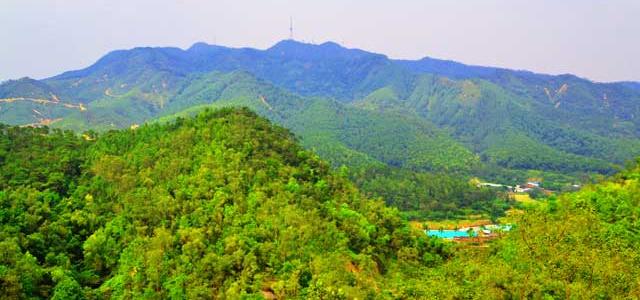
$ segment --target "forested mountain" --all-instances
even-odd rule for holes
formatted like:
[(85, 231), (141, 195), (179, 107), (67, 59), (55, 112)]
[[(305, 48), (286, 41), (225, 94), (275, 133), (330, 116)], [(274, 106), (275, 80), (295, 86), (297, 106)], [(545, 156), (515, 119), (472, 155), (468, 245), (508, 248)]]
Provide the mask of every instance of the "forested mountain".
[(248, 111), (228, 109), (201, 113), (195, 117), (166, 124), (145, 125), (135, 130), (113, 131), (81, 138), (73, 133), (43, 128), (1, 127), (0, 132), (0, 292), (3, 298), (93, 299), (98, 298), (171, 298), (175, 299), (264, 297), (293, 298), (396, 298), (411, 292), (412, 286), (399, 287), (405, 266), (423, 268), (442, 260), (448, 255), (440, 242), (429, 241), (422, 232), (411, 230), (395, 209), (387, 208), (382, 202), (363, 197), (344, 176), (334, 172), (314, 154), (300, 148), (289, 133)]
[(55, 91), (49, 86), (43, 82), (28, 78), (23, 78), (18, 80), (11, 80), (0, 84), (0, 119), (2, 123), (15, 124), (48, 124), (55, 120), (59, 121), (61, 116), (66, 116), (74, 110), (81, 110), (80, 103), (70, 103), (60, 102), (60, 99), (55, 95)]
[[(0, 126), (0, 294), (3, 298), (100, 299), (104, 298), (187, 299), (201, 298), (308, 299), (398, 299), (622, 298), (640, 296), (639, 271), (640, 168), (635, 166), (606, 181), (549, 200), (512, 217), (513, 231), (485, 247), (454, 246), (410, 228), (396, 209), (386, 207), (381, 201), (367, 198), (352, 185), (341, 170), (335, 171), (312, 152), (303, 149), (290, 133), (244, 108), (201, 112), (194, 117), (143, 125), (138, 128), (78, 135), (73, 132), (30, 127)], [(403, 174), (380, 174), (376, 180), (404, 178)], [(462, 187), (451, 185), (453, 192), (466, 190)], [(431, 178), (416, 178), (415, 182), (429, 182)]]
[[(547, 100), (543, 104), (507, 91), (497, 85), (487, 81), (477, 79), (471, 80), (453, 81), (430, 75), (420, 75), (409, 89), (398, 87), (386, 87), (378, 90), (361, 100), (356, 101), (355, 105), (362, 108), (379, 111), (399, 111), (405, 114), (416, 115), (452, 132), (452, 136), (483, 156), (485, 161), (493, 162), (509, 168), (553, 170), (567, 172), (581, 170), (605, 172), (611, 167), (604, 160), (615, 163), (622, 163), (638, 154), (638, 142), (633, 123), (617, 121), (618, 117), (599, 117), (574, 107), (565, 112), (560, 113), (555, 110), (561, 102), (554, 105)], [(582, 114), (591, 118), (587, 121), (583, 120)], [(640, 102), (630, 102), (629, 108)], [(624, 122), (629, 128), (623, 129)]]
[[(447, 172), (465, 183), (472, 176), (512, 185), (532, 177), (546, 178), (544, 185), (555, 188), (570, 185), (595, 174), (611, 174), (640, 153), (640, 91), (637, 83), (596, 83), (570, 75), (553, 76), (505, 69), (472, 66), (430, 58), (415, 61), (399, 60), (357, 49), (348, 49), (334, 43), (316, 45), (285, 40), (266, 50), (246, 48), (237, 49), (198, 43), (185, 50), (174, 48), (138, 48), (111, 52), (87, 68), (41, 80), (23, 79), (3, 83), (0, 87), (0, 122), (18, 125), (33, 124), (80, 131), (91, 129), (99, 131), (140, 125), (146, 122), (160, 122), (194, 114), (206, 107), (245, 106), (294, 132), (305, 147), (313, 149), (335, 166), (347, 165), (355, 175), (386, 167), (383, 173), (406, 174), (399, 182), (418, 176)], [(422, 199), (412, 207), (422, 206), (433, 199)], [(372, 186), (354, 177), (363, 186)]]

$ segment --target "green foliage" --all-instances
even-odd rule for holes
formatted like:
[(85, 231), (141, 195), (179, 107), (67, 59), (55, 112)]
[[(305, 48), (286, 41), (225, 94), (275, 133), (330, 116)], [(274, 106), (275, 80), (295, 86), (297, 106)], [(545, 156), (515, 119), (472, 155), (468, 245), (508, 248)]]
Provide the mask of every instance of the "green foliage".
[[(619, 164), (640, 154), (637, 142), (637, 135), (627, 133), (625, 138), (597, 132), (591, 128), (583, 128), (577, 124), (582, 118), (568, 113), (556, 119), (545, 117), (552, 113), (557, 116), (553, 103), (533, 103), (527, 96), (510, 91), (510, 87), (476, 79), (455, 81), (431, 75), (421, 75), (416, 77), (408, 90), (403, 86), (391, 86), (375, 91), (371, 95), (356, 103), (357, 107), (377, 111), (393, 111), (412, 116), (417, 116), (438, 126), (450, 129), (453, 137), (465, 144), (479, 154), (483, 162), (508, 169), (523, 170), (541, 170), (569, 174), (579, 172), (609, 174), (614, 170), (613, 162)], [(406, 94), (406, 98), (399, 98), (400, 94)]]
[(517, 227), (504, 238), (497, 241), (487, 251), (465, 250), (457, 253), (455, 258), (444, 265), (437, 272), (448, 279), (446, 284), (453, 287), (450, 297), (507, 299), (511, 298), (560, 299), (587, 298), (637, 298), (640, 294), (640, 284), (637, 280), (640, 275), (640, 197), (640, 166), (621, 172), (610, 180), (586, 187), (580, 191), (548, 199), (545, 205), (532, 208), (515, 220)]
[(480, 188), (471, 183), (469, 178), (441, 173), (421, 173), (408, 171), (400, 169), (382, 168), (367, 168), (351, 172), (353, 180), (362, 191), (376, 197), (380, 197), (386, 201), (388, 205), (397, 207), (405, 213), (409, 218), (423, 220), (462, 218), (471, 214), (479, 214), (488, 216), (493, 219), (503, 216), (505, 211), (514, 205), (505, 194), (489, 188)]
[(5, 298), (91, 299), (96, 298), (260, 298), (271, 296), (283, 298), (390, 298), (633, 298), (639, 296), (640, 244), (640, 167), (633, 167), (606, 181), (585, 187), (581, 191), (547, 199), (514, 218), (514, 229), (487, 247), (455, 247), (410, 229), (398, 210), (363, 195), (345, 178), (350, 175), (366, 191), (408, 211), (433, 212), (429, 217), (448, 217), (463, 213), (483, 213), (498, 217), (509, 203), (494, 191), (476, 188), (464, 177), (436, 175), (383, 167), (334, 171), (314, 154), (301, 148), (287, 130), (275, 126), (245, 109), (206, 111), (193, 118), (178, 118), (174, 122), (145, 125), (135, 130), (111, 131), (98, 135), (89, 131), (84, 138), (57, 129), (5, 127), (0, 131), (0, 291)]
[(350, 298), (374, 297), (381, 290), (387, 298), (396, 298), (398, 291), (387, 284), (388, 270), (407, 265), (419, 268), (440, 263), (449, 255), (448, 247), (425, 237), (423, 233), (410, 229), (397, 210), (363, 196), (343, 175), (337, 174), (314, 154), (301, 148), (287, 130), (275, 126), (245, 109), (204, 111), (195, 117), (164, 124), (145, 125), (135, 130), (109, 131), (87, 140), (67, 132), (34, 128), (1, 127), (2, 157), (0, 169), (3, 180), (0, 195), (0, 289), (7, 297), (68, 299), (97, 298), (260, 298), (268, 294), (289, 298), (319, 298), (328, 295)]
[[(340, 162), (346, 160), (333, 160), (334, 154), (326, 152), (335, 151), (335, 147), (327, 147), (322, 144), (329, 140), (333, 140), (333, 144), (340, 143), (353, 150), (365, 154), (369, 157), (388, 165), (412, 170), (431, 171), (450, 171), (454, 172), (467, 171), (479, 162), (476, 156), (457, 142), (446, 135), (446, 133), (427, 122), (414, 118), (410, 118), (388, 113), (381, 113), (359, 110), (352, 107), (347, 107), (335, 102), (322, 99), (312, 102), (308, 109), (286, 121), (285, 125), (301, 136), (304, 144), (310, 147), (316, 147), (319, 154), (327, 159)], [(344, 163), (351, 167), (365, 167), (371, 165), (359, 160)]]

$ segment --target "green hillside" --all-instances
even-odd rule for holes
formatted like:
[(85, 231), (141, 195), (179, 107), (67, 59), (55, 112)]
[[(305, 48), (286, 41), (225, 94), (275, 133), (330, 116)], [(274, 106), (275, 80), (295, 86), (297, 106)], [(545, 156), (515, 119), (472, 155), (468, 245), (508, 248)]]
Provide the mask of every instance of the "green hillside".
[(412, 284), (400, 288), (389, 283), (405, 277), (404, 267), (425, 268), (442, 260), (447, 255), (440, 243), (428, 240), (422, 233), (411, 230), (395, 210), (362, 196), (345, 178), (335, 173), (313, 153), (303, 150), (286, 130), (274, 126), (248, 110), (205, 111), (195, 117), (166, 124), (145, 125), (135, 130), (112, 131), (86, 140), (68, 132), (34, 128), (2, 127), (0, 131), (0, 237), (0, 294), (7, 298), (91, 299), (98, 298), (258, 298), (274, 296), (280, 298), (394, 298), (412, 293)]
[(354, 104), (364, 109), (376, 111), (392, 111), (419, 117), (451, 131), (453, 137), (465, 144), (481, 156), (483, 161), (511, 169), (535, 169), (566, 173), (585, 172), (609, 173), (613, 171), (612, 163), (622, 164), (627, 160), (640, 154), (638, 138), (600, 134), (560, 123), (569, 121), (572, 116), (566, 114), (560, 122), (555, 119), (545, 117), (549, 114), (534, 102), (512, 93), (501, 87), (483, 80), (469, 80), (455, 81), (430, 75), (421, 75), (415, 79), (407, 98), (400, 98), (400, 94), (408, 94), (400, 88), (391, 86), (380, 89)]
[(640, 197), (640, 169), (637, 165), (606, 181), (586, 187), (580, 191), (552, 198), (542, 205), (530, 209), (524, 214), (514, 219), (517, 228), (485, 250), (465, 249), (437, 270), (425, 273), (419, 278), (431, 278), (423, 285), (427, 295), (440, 287), (446, 287), (450, 298), (497, 299), (527, 298), (532, 299), (634, 299), (640, 295), (640, 254), (638, 250), (640, 246)]
[[(184, 299), (204, 298), (373, 299), (395, 299), (626, 298), (634, 298), (640, 293), (639, 220), (640, 169), (637, 165), (605, 181), (585, 187), (580, 191), (542, 200), (507, 219), (514, 227), (494, 242), (482, 245), (446, 243), (410, 228), (397, 209), (389, 208), (380, 201), (365, 197), (342, 173), (334, 171), (314, 153), (303, 149), (289, 132), (243, 108), (200, 112), (195, 117), (144, 125), (138, 128), (79, 136), (72, 132), (29, 127), (0, 126), (0, 293), (4, 298), (99, 299), (103, 298)], [(442, 189), (420, 188), (439, 197), (448, 192), (469, 194), (472, 204), (492, 199), (481, 190), (474, 191), (442, 176), (403, 174), (403, 169), (387, 173), (384, 169), (369, 173), (368, 187), (389, 179), (397, 185), (438, 181)], [(405, 200), (406, 210), (417, 204)]]
[(28, 78), (24, 78), (16, 80), (10, 80), (0, 84), (0, 119), (3, 123), (14, 124), (41, 124), (46, 125), (59, 120), (77, 110), (81, 110), (84, 108), (78, 102), (63, 97), (45, 83)]

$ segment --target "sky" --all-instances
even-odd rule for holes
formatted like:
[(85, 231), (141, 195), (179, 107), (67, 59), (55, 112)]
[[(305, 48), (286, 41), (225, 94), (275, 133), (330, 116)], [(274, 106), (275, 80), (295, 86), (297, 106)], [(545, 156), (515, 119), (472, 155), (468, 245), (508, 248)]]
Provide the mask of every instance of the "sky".
[(316, 43), (335, 41), (345, 46), (385, 54), (392, 58), (418, 59), (426, 56), (453, 60), (469, 64), (512, 68), (552, 74), (570, 73), (596, 81), (640, 81), (640, 0), (632, 0), (335, 0), (95, 0), (0, 0), (0, 81), (22, 77), (43, 78), (90, 65), (109, 51), (144, 46), (174, 46), (185, 48), (198, 41), (234, 47), (268, 48), (280, 40), (288, 38), (290, 17), (294, 20), (294, 39)]

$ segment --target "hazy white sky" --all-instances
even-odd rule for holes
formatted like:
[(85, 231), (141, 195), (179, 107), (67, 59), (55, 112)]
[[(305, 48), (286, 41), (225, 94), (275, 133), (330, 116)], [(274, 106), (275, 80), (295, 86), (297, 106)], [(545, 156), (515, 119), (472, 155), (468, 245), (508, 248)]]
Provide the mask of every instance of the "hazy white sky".
[(329, 40), (348, 46), (386, 54), (393, 58), (419, 58), (427, 56), (454, 60), (470, 64), (497, 66), (555, 74), (572, 73), (598, 81), (640, 80), (640, 0), (395, 0), (391, 1), (371, 0), (253, 0), (0, 0), (0, 80), (26, 76), (41, 78), (88, 66), (108, 51), (139, 46), (176, 46), (184, 48), (198, 41), (231, 46), (245, 46), (265, 48), (288, 36), (289, 16), (294, 16), (295, 39), (318, 43)]

